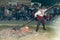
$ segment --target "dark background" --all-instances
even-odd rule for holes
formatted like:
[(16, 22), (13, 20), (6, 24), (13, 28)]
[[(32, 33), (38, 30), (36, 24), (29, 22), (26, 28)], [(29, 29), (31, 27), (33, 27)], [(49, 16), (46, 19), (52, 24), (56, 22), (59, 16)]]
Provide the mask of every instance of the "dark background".
[(33, 2), (37, 2), (42, 3), (40, 4), (47, 6), (45, 5), (49, 5), (50, 6), (60, 2), (60, 0), (30, 0)]

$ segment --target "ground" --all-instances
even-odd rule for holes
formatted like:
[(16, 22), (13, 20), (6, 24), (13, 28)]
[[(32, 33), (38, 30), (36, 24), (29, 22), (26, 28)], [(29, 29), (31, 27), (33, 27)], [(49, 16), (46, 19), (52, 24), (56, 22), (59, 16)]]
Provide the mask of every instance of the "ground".
[[(1, 21), (0, 24), (1, 27), (0, 27), (0, 40), (60, 40), (60, 27), (59, 27), (60, 26), (60, 16), (57, 16), (56, 19), (54, 21), (51, 21), (49, 25), (46, 25), (47, 30), (44, 30), (42, 29), (42, 26), (40, 28), (38, 32), (35, 32), (36, 24), (34, 22), (29, 24), (30, 29), (33, 30), (32, 33), (29, 33), (30, 34), (24, 35), (25, 36), (20, 37), (16, 35), (15, 34), (11, 36), (8, 36), (9, 34), (6, 34), (4, 35), (4, 32), (3, 33), (1, 32), (3, 29), (4, 31), (6, 30), (12, 28), (12, 25), (19, 25), (20, 26), (20, 24), (23, 24), (22, 23), (18, 21), (18, 24), (16, 20), (15, 24), (13, 22), (15, 21), (12, 22), (9, 22), (9, 21), (6, 22), (6, 21)], [(5, 25), (7, 24), (8, 26)], [(11, 23), (13, 24), (11, 25)], [(32, 26), (31, 24), (33, 24)], [(4, 26), (2, 27), (2, 25)], [(9, 27), (9, 25), (11, 26)], [(10, 33), (7, 31), (8, 33)], [(8, 23), (10, 23), (8, 24)], [(24, 22), (25, 23), (25, 22)], [(4, 25), (3, 25), (4, 24)], [(15, 26), (14, 26), (15, 27)], [(2, 35), (1, 35), (2, 34)]]

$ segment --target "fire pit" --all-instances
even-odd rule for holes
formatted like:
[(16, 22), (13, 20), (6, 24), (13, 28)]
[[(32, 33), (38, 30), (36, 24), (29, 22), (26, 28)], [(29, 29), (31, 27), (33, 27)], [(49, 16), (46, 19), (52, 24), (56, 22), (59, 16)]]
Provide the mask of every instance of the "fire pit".
[(11, 28), (2, 29), (0, 32), (0, 37), (21, 37), (32, 33), (31, 29), (29, 27), (25, 26), (26, 27), (22, 27), (16, 30)]

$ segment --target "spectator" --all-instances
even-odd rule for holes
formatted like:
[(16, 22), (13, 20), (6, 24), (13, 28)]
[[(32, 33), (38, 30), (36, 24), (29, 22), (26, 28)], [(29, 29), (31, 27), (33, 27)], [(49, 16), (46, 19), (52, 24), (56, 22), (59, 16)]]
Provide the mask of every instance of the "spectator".
[(9, 10), (7, 9), (5, 9), (4, 14), (4, 19), (7, 20), (8, 20), (9, 12)]

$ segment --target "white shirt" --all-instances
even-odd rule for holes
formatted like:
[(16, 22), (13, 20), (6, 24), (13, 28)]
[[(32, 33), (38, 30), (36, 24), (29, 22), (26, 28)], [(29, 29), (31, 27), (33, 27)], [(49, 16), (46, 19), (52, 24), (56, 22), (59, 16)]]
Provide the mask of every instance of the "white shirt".
[(9, 10), (7, 9), (4, 10), (8, 13), (6, 14), (9, 14)]
[(46, 9), (42, 9), (38, 10), (35, 14), (34, 17), (37, 17), (37, 15), (40, 16), (44, 16), (44, 11), (45, 13)]

